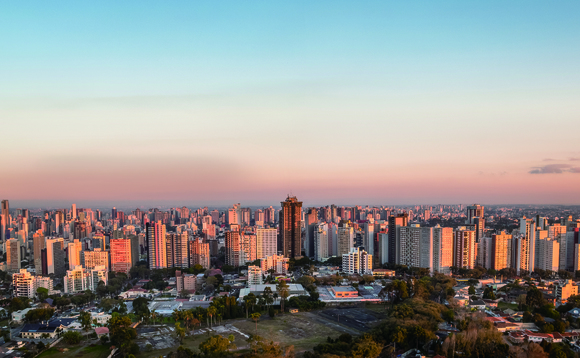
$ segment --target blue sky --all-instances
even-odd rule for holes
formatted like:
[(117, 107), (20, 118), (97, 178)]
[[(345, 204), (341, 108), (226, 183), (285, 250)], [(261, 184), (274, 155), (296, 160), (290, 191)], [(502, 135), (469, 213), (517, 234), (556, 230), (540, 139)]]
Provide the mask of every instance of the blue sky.
[[(93, 175), (95, 166), (105, 173), (117, 173), (120, 181), (134, 181), (136, 173), (124, 170), (126, 163), (157, 163), (166, 170), (196, 167), (184, 176), (233, 170), (240, 179), (219, 184), (232, 189), (225, 193), (204, 180), (194, 181), (202, 192), (174, 183), (176, 190), (168, 193), (155, 177), (142, 189), (107, 190), (108, 181), (100, 193), (91, 194), (65, 177), (54, 195), (71, 200), (105, 196), (129, 200), (138, 197), (153, 200), (180, 197), (210, 201), (226, 194), (237, 200), (277, 200), (292, 185), (296, 194), (322, 201), (334, 198), (409, 203), (392, 188), (423, 186), (424, 202), (469, 202), (477, 186), (454, 190), (443, 185), (453, 177), (461, 183), (486, 183), (490, 187), (476, 199), (498, 202), (580, 202), (579, 177), (570, 172), (530, 175), (548, 159), (575, 169), (569, 158), (580, 157), (577, 136), (564, 128), (573, 128), (579, 122), (580, 70), (580, 2), (500, 1), (478, 2), (443, 1), (389, 2), (385, 1), (199, 2), (76, 2), (3, 2), (0, 7), (0, 112), (6, 133), (0, 149), (16, 154), (0, 159), (0, 165), (12, 168), (12, 177), (0, 179), (2, 196), (26, 199), (58, 199), (29, 187), (40, 187), (42, 172), (57, 176), (75, 171), (81, 184)], [(561, 191), (536, 192), (532, 187), (560, 187)], [(344, 162), (360, 175), (344, 174)]]

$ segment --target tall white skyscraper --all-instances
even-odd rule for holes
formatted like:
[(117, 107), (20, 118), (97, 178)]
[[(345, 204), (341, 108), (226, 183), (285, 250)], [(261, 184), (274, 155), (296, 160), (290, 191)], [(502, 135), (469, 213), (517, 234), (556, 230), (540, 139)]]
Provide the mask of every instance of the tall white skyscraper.
[(273, 228), (267, 229), (256, 229), (256, 255), (257, 259), (261, 259), (270, 256), (277, 255), (277, 229)]
[(315, 226), (314, 235), (314, 256), (315, 260), (319, 261), (323, 261), (329, 257), (328, 246), (328, 224), (320, 222)]
[(410, 226), (400, 227), (400, 250), (401, 254), (399, 264), (414, 267), (429, 268), (432, 273), (433, 271), (433, 228), (429, 227)]

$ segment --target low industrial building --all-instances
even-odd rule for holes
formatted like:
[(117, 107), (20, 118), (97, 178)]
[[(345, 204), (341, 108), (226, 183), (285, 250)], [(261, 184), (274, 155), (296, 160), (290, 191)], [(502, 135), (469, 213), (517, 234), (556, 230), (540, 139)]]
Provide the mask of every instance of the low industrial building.
[[(243, 301), (243, 298), (247, 295), (251, 293), (258, 296), (264, 293), (266, 287), (269, 287), (272, 293), (277, 293), (277, 286), (274, 284), (260, 284), (258, 285), (253, 285), (249, 287), (241, 289), (239, 293), (239, 301)], [(288, 299), (294, 296), (309, 295), (307, 291), (306, 291), (301, 284), (288, 284), (289, 296), (286, 298)], [(280, 302), (279, 298), (275, 300), (274, 304), (279, 304)]]

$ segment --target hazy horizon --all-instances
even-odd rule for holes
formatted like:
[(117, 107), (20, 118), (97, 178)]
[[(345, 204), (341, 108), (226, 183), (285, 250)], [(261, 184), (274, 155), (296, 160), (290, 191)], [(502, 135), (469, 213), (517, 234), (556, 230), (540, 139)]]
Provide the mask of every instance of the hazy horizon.
[[(191, 209), (207, 207), (212, 208), (230, 208), (235, 204), (240, 203), (242, 207), (249, 207), (256, 208), (273, 206), (275, 208), (280, 208), (280, 201), (274, 202), (266, 202), (262, 203), (245, 201), (239, 202), (226, 202), (202, 203), (163, 201), (156, 202), (142, 201), (125, 202), (103, 201), (77, 201), (73, 202), (57, 201), (44, 201), (10, 200), (10, 209), (44, 209), (48, 208), (53, 209), (70, 208), (72, 204), (76, 204), (76, 208), (106, 209), (110, 209), (114, 207), (118, 209), (129, 210), (138, 208), (146, 210), (157, 207), (161, 208), (180, 207), (185, 206)], [(580, 207), (580, 205), (550, 204), (500, 203), (465, 202), (447, 203), (378, 203), (374, 204), (368, 203), (337, 203), (331, 202), (323, 203), (319, 203), (304, 201), (298, 197), (298, 200), (303, 202), (303, 207), (320, 207), (334, 205), (338, 207), (371, 206), (378, 207), (382, 206), (389, 207), (402, 207), (448, 205), (466, 205), (479, 204), (488, 207), (500, 207), (504, 206), (515, 207)]]

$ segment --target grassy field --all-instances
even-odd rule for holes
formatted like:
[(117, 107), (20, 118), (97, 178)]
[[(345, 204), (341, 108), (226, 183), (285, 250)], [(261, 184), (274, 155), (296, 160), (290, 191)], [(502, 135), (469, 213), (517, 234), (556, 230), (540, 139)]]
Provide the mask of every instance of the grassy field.
[[(270, 341), (273, 341), (282, 345), (294, 345), (296, 351), (309, 350), (314, 346), (324, 341), (329, 337), (336, 338), (343, 332), (330, 325), (320, 323), (303, 313), (292, 315), (286, 315), (272, 319), (268, 319), (258, 322), (258, 335)], [(256, 329), (255, 322), (247, 320), (241, 320), (233, 323), (232, 325), (247, 334), (256, 334)]]
[(390, 310), (391, 306), (392, 305), (388, 304), (386, 305), (382, 303), (380, 304), (366, 304), (364, 307), (364, 308), (369, 310), (383, 315), (386, 317), (389, 308)]
[(60, 352), (56, 347), (51, 348), (37, 357), (39, 358), (95, 358), (104, 358), (108, 356), (110, 352), (109, 346), (96, 345), (92, 346), (87, 346), (79, 345), (77, 346), (63, 346), (58, 348), (68, 348), (68, 350), (64, 352)]
[(501, 301), (499, 302), (498, 303), (498, 308), (504, 310), (502, 309), (507, 309), (509, 308), (516, 311), (518, 310), (518, 305), (516, 304), (512, 304), (507, 302)]

